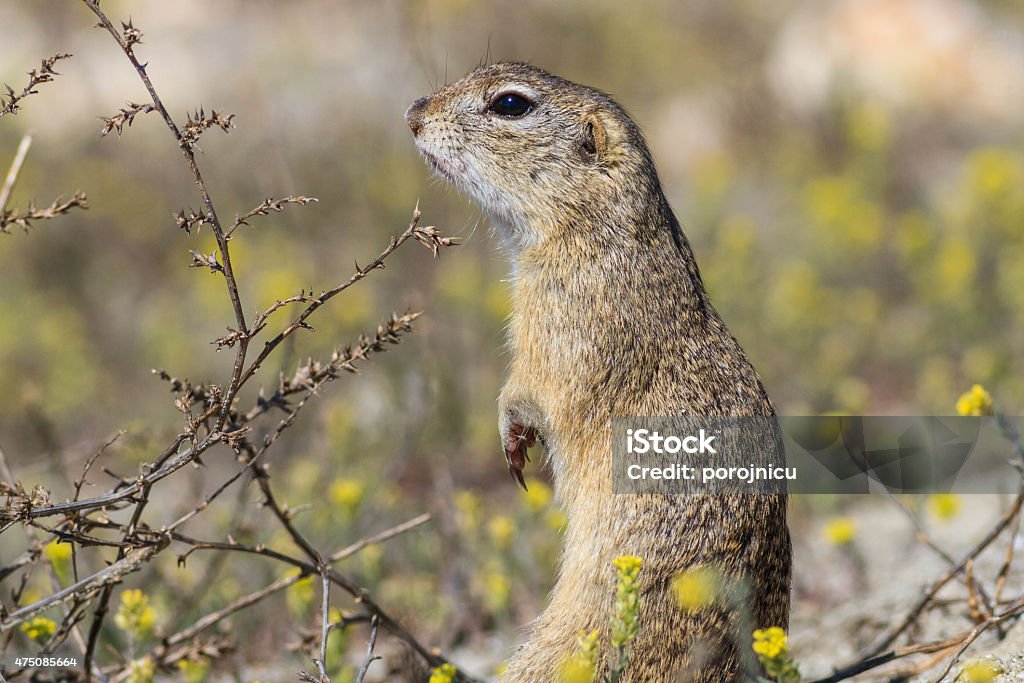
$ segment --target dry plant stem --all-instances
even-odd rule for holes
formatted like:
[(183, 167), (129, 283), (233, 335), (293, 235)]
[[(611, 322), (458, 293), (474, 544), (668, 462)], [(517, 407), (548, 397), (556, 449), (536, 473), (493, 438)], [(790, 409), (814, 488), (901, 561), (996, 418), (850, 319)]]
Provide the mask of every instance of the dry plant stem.
[(381, 657), (373, 655), (378, 632), (379, 620), (375, 615), (371, 621), (369, 641), (367, 651), (362, 664), (356, 676), (355, 683), (362, 683), (368, 671), (371, 664), (375, 661), (381, 659)]
[(327, 642), (331, 626), (329, 614), (330, 580), (327, 570), (327, 564), (321, 564), (321, 585), (322, 589), (321, 624), (321, 632), (320, 655), (317, 664), (321, 679), (321, 683), (331, 683), (326, 671), (326, 660)]
[[(92, 662), (102, 625), (109, 608), (109, 603), (115, 583), (108, 583), (102, 588), (90, 627), (86, 649), (84, 655), (84, 666), (87, 683), (93, 679)], [(142, 486), (141, 497), (134, 508), (132, 516), (122, 539), (124, 545), (118, 549), (117, 562), (123, 561), (127, 555), (130, 539), (135, 536), (139, 521), (143, 512), (149, 501), (149, 493), (153, 484), (146, 484)], [(162, 545), (166, 546), (166, 539)]]
[[(417, 202), (410, 224), (401, 235), (392, 238), (388, 246), (366, 266), (360, 267), (356, 263), (356, 270), (349, 279), (315, 298), (289, 325), (276, 336), (265, 343), (264, 348), (241, 377), (239, 385), (243, 384), (253, 376), (273, 350), (296, 331), (306, 326), (305, 321), (319, 308), (332, 298), (361, 280), (374, 270), (384, 268), (384, 260), (400, 246), (414, 236), (419, 229), (418, 223), (421, 216)], [(257, 327), (262, 326), (266, 318), (281, 306), (276, 304), (259, 316)], [(292, 298), (295, 302), (301, 299)]]
[(1014, 617), (1024, 614), (1024, 597), (1009, 608), (1000, 613), (990, 617), (978, 625), (963, 637), (956, 652), (941, 673), (934, 679), (934, 683), (940, 683), (950, 672), (959, 659), (975, 640), (988, 629)]
[[(451, 662), (432, 649), (425, 647), (409, 632), (383, 610), (371, 597), (369, 592), (349, 577), (333, 569), (328, 569), (329, 579), (348, 593), (370, 613), (376, 615), (386, 630), (404, 642), (424, 659), (430, 666), (434, 667)], [(314, 563), (291, 557), (262, 546), (249, 546), (236, 543), (207, 542), (192, 538), (176, 532), (170, 535), (174, 540), (184, 542), (191, 546), (187, 554), (197, 550), (228, 550), (264, 556), (298, 567), (302, 572), (302, 577), (321, 573), (319, 567)], [(474, 681), (460, 670), (459, 676), (462, 681)]]
[(269, 477), (265, 476), (259, 479), (262, 492), (267, 496), (266, 505), (270, 507), (297, 546), (303, 550), (313, 562), (300, 565), (309, 573), (328, 572), (331, 580), (340, 586), (370, 611), (375, 614), (389, 631), (406, 642), (434, 667), (450, 662), (424, 646), (398, 623), (385, 613), (371, 598), (368, 591), (347, 576), (326, 566), (319, 553), (292, 524), (292, 515), (281, 509), (273, 496), (269, 482)]
[(1020, 532), (1022, 519), (1024, 515), (1017, 515), (1010, 536), (1011, 541), (1008, 543), (1003, 562), (997, 575), (993, 598), (993, 601), (998, 605), (1013, 561), (1016, 544), (1015, 542)]
[(7, 206), (11, 194), (14, 188), (23, 163), (31, 146), (33, 137), (31, 131), (23, 136), (9, 170), (3, 185), (0, 189), (0, 215), (2, 215)]
[[(71, 621), (74, 617), (74, 609), (65, 609), (62, 625), (67, 625), (80, 651), (85, 653), (86, 643), (76, 622)], [(41, 550), (36, 550), (42, 546), (31, 526), (25, 525), (25, 534), (34, 547), (32, 552), (27, 554), (31, 562), (36, 562), (42, 554)], [(11, 486), (15, 485), (13, 474), (9, 468), (4, 450), (0, 446), (0, 476)], [(54, 592), (58, 592), (60, 588), (60, 582), (57, 576), (56, 570), (49, 560), (43, 560)], [(22, 145), (27, 152), (27, 146), (23, 140)], [(0, 571), (0, 577), (6, 574)]]
[(190, 144), (184, 137), (164, 106), (144, 67), (134, 55), (133, 48), (117, 30), (100, 8), (98, 0), (82, 0), (97, 17), (100, 23), (116, 40), (135, 69), (150, 95), (152, 102), (174, 136), (184, 156), (198, 188), (223, 261), (223, 272), (240, 337), (231, 379), (222, 405), (218, 428), (222, 426), (227, 419), (229, 408), (238, 388), (249, 340), (249, 333), (230, 257), (228, 241), (218, 217), (211, 197), (207, 189)]
[[(152, 654), (155, 662), (162, 663), (170, 648), (189, 641), (227, 617), (289, 587), (304, 578), (303, 573), (280, 579), (250, 594), (239, 599), (218, 611), (207, 615), (198, 620), (188, 627), (164, 639)], [(367, 537), (330, 555), (330, 562), (336, 562), (354, 555), (367, 546), (381, 543), (422, 526), (431, 520), (430, 514), (422, 514), (403, 523), (372, 536)], [(358, 618), (345, 617), (345, 621), (349, 623)]]
[(827, 677), (816, 680), (810, 683), (837, 683), (896, 660), (916, 654), (929, 654), (958, 648), (956, 655), (952, 658), (942, 676), (936, 679), (937, 683), (952, 669), (960, 655), (987, 629), (999, 623), (1024, 614), (1024, 600), (1023, 598), (1002, 612), (991, 617), (981, 624), (970, 630), (942, 640), (897, 648), (883, 654), (861, 661), (837, 671)]
[(16, 93), (10, 86), (4, 86), (7, 92), (6, 96), (0, 96), (0, 117), (10, 114), (17, 114), (20, 108), (21, 100), (38, 92), (36, 89), (39, 85), (53, 81), (54, 76), (59, 75), (53, 68), (56, 62), (73, 56), (67, 53), (59, 53), (49, 58), (42, 60), (40, 68), (29, 71), (29, 79), (27, 84), (20, 93)]
[[(957, 563), (929, 587), (900, 623), (885, 635), (882, 641), (856, 662), (836, 671), (830, 676), (817, 680), (812, 683), (836, 683), (896, 660), (912, 655), (934, 653), (956, 648), (956, 652), (949, 662), (944, 674), (936, 680), (940, 680), (948, 673), (971, 644), (990, 627), (1001, 628), (1003, 624), (1024, 614), (1024, 598), (1020, 599), (1001, 612), (995, 610), (998, 600), (993, 600), (993, 611), (970, 630), (939, 641), (896, 648), (885, 651), (896, 639), (910, 628), (930, 605), (934, 604), (937, 593), (955, 577), (968, 570), (968, 566), (1011, 525), (1016, 529), (1024, 506), (1024, 488), (1015, 498), (1013, 503), (992, 530)], [(933, 665), (942, 659), (938, 658)]]
[[(179, 434), (155, 461), (151, 470), (142, 477), (119, 487), (110, 493), (86, 499), (32, 507), (12, 515), (12, 519), (31, 519), (86, 510), (105, 508), (133, 498), (146, 484), (153, 484), (170, 475), (194, 461), (207, 450), (224, 439), (224, 434), (215, 430), (184, 452), (178, 454), (178, 448), (190, 438), (188, 434)], [(308, 395), (289, 412), (289, 416), (279, 424), (270, 438), (252, 460), (257, 460), (293, 421), (296, 411), (304, 405), (306, 401), (329, 377), (311, 387), (304, 387)], [(195, 509), (172, 524), (170, 528), (176, 528), (203, 510), (212, 500), (250, 468), (246, 467), (241, 470)], [(243, 416), (243, 422), (249, 422), (268, 410), (265, 406), (258, 406)], [(349, 359), (348, 363), (364, 358), (367, 353), (373, 350), (372, 346), (361, 351), (359, 356)], [(415, 319), (416, 313), (397, 318), (399, 323), (408, 323)], [(371, 342), (382, 344), (388, 340), (372, 338)], [(5, 521), (4, 512), (0, 511), (0, 521)], [(393, 250), (389, 248), (376, 261)], [(341, 369), (349, 369), (347, 365)]]
[(161, 664), (167, 663), (166, 657), (169, 653), (171, 648), (190, 641), (225, 618), (257, 603), (269, 596), (284, 590), (305, 577), (299, 574), (277, 580), (270, 584), (233, 602), (221, 609), (204, 616), (186, 628), (181, 630), (166, 638), (150, 654), (156, 664)]
[(126, 557), (78, 582), (62, 590), (25, 607), (11, 613), (0, 624), (0, 633), (4, 633), (33, 617), (52, 607), (66, 603), (73, 598), (119, 583), (125, 576), (137, 570), (153, 556), (165, 547), (165, 544), (158, 543), (127, 553)]
[[(934, 552), (950, 567), (957, 567), (957, 561), (929, 537), (917, 515), (902, 501), (890, 492), (886, 492), (887, 496), (907, 518), (915, 529), (915, 536), (917, 540)], [(964, 565), (965, 581), (973, 598), (980, 596), (989, 614), (994, 613), (995, 605), (998, 599), (993, 600), (980, 584), (972, 581), (970, 572), (972, 560), (968, 560)]]
[(1024, 489), (1017, 493), (1013, 503), (994, 528), (957, 563), (929, 587), (900, 623), (883, 636), (877, 644), (861, 655), (861, 659), (871, 659), (884, 651), (917, 620), (939, 591), (955, 577), (964, 571), (968, 563), (979, 555), (1000, 536), (1003, 531), (1012, 524), (1024, 505)]
[[(238, 391), (282, 341), (299, 329), (310, 329), (305, 320), (328, 300), (383, 266), (386, 258), (412, 237), (435, 252), (454, 243), (431, 227), (420, 227), (418, 206), (407, 229), (365, 268), (358, 265), (352, 277), (316, 297), (304, 293), (278, 303), (256, 318), (251, 329), (246, 322), (228, 248), (231, 234), (251, 217), (281, 210), (285, 204), (303, 204), (316, 200), (294, 195), (281, 200), (267, 199), (255, 209), (237, 218), (226, 231), (219, 219), (192, 150), (200, 133), (215, 125), (227, 130), (232, 120), (214, 112), (210, 120), (201, 111), (181, 129), (175, 124), (134, 52), (142, 34), (128, 23), (120, 33), (100, 8), (99, 0), (82, 0), (106, 31), (116, 40), (148, 91), (152, 104), (132, 105), (107, 123), (104, 133), (130, 124), (136, 113), (159, 112), (182, 152), (203, 201), (203, 213), (177, 216), (183, 228), (208, 223), (216, 238), (222, 262), (217, 269), (224, 276), (237, 328), (217, 343), (219, 348), (237, 344), (231, 377), (224, 392), (214, 385), (202, 385), (201, 397), (189, 385), (177, 404), (186, 417), (186, 428), (137, 478), (120, 478), (116, 486), (104, 495), (81, 499), (81, 491), (93, 466), (116, 437), (86, 460), (81, 476), (73, 482), (74, 499), (51, 505), (48, 492), (37, 487), (29, 495), (12, 483), (17, 495), (0, 513), (0, 528), (22, 521), (30, 533), (33, 526), (81, 545), (116, 546), (118, 556), (110, 566), (17, 611), (0, 620), (0, 631), (8, 640), (15, 626), (47, 609), (70, 604), (56, 637), (64, 640), (89, 608), (95, 607), (84, 651), (85, 681), (109, 674), (112, 682), (129, 678), (128, 662), (118, 656), (119, 663), (95, 671), (93, 663), (115, 585), (167, 548), (172, 539), (191, 544), (182, 559), (196, 549), (232, 550), (258, 554), (299, 567), (302, 577), (318, 573), (323, 583), (319, 683), (330, 683), (326, 673), (326, 642), (333, 625), (329, 620), (331, 582), (346, 591), (368, 612), (364, 615), (342, 619), (343, 624), (370, 618), (374, 619), (364, 670), (371, 663), (379, 624), (434, 666), (448, 662), (435, 650), (426, 648), (373, 601), (367, 590), (329, 564), (424, 523), (430, 519), (424, 515), (373, 537), (363, 539), (325, 559), (291, 522), (298, 509), (282, 508), (275, 499), (265, 464), (260, 459), (323, 384), (351, 370), (370, 353), (380, 351), (408, 331), (417, 314), (408, 313), (379, 326), (376, 337), (361, 337), (357, 346), (337, 350), (328, 364), (312, 363), (298, 369), (292, 379), (281, 378), (276, 396), (245, 413), (234, 410)], [(253, 472), (271, 510), (309, 560), (301, 560), (265, 548), (194, 541), (173, 530), (202, 511), (244, 472)], [(196, 464), (203, 453), (221, 442), (250, 457), (244, 467), (171, 527), (153, 531), (143, 520), (153, 486), (192, 462)], [(162, 665), (198, 652), (200, 633), (220, 620), (294, 583), (282, 580), (201, 619), (163, 641), (153, 653)], [(268, 316), (289, 303), (307, 303), (299, 317), (266, 344), (257, 359), (246, 368), (247, 349), (252, 337), (264, 327)], [(288, 413), (263, 439), (258, 451), (248, 441), (248, 423), (276, 405)], [(40, 210), (31, 207), (27, 213), (7, 212), (4, 221), (28, 227), (28, 221), (56, 216), (75, 206), (85, 207), (85, 197), (77, 194), (67, 203)], [(17, 601), (41, 553), (37, 547), (6, 573), (24, 568), (21, 587), (12, 593)], [(25, 141), (2, 193), (6, 203), (28, 148)], [(28, 95), (34, 83), (50, 81), (54, 59), (44, 63), (42, 73), (32, 73)], [(133, 508), (126, 524), (109, 519), (105, 510)], [(50, 528), (35, 520), (56, 515), (64, 518)], [(301, 401), (291, 407), (282, 398), (302, 393)], [(209, 645), (211, 656), (220, 656), (222, 645)], [(97, 530), (116, 533), (121, 540), (111, 540)], [(7, 103), (13, 112), (17, 100)], [(72, 555), (77, 580), (77, 560)]]
[(403, 533), (410, 531), (431, 521), (430, 513), (424, 513), (401, 524), (378, 534), (360, 540), (330, 555), (329, 560), (335, 562), (345, 559), (357, 553), (367, 546), (381, 543)]

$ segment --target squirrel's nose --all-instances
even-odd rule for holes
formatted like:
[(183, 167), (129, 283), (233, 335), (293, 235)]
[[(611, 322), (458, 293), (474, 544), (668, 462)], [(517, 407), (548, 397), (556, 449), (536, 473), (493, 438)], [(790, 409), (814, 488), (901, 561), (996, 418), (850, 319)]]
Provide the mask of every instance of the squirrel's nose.
[(414, 102), (405, 112), (405, 119), (410, 128), (415, 136), (418, 135), (423, 126), (423, 121), (422, 114), (426, 106), (429, 101), (429, 97), (422, 97)]

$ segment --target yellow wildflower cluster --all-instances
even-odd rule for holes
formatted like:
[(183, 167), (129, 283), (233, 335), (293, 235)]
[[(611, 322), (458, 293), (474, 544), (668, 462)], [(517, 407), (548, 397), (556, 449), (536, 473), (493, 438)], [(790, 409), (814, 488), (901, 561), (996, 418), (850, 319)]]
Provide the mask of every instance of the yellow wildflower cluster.
[(527, 509), (533, 512), (538, 512), (548, 507), (552, 498), (552, 490), (543, 482), (532, 478), (527, 484), (528, 489), (524, 494), (523, 499)]
[(928, 497), (928, 503), (929, 511), (937, 518), (944, 521), (950, 520), (959, 513), (961, 506), (961, 500), (959, 496), (955, 494), (935, 494)]
[(857, 531), (856, 521), (849, 517), (836, 517), (829, 520), (825, 525), (823, 529), (823, 534), (826, 540), (830, 543), (837, 546), (843, 546), (851, 544), (856, 537)]
[(141, 639), (151, 635), (156, 622), (156, 611), (149, 603), (149, 598), (139, 589), (122, 591), (119, 608), (115, 616), (115, 623), (117, 627), (129, 634), (134, 638)]
[(508, 549), (512, 543), (516, 529), (515, 521), (510, 517), (506, 515), (499, 515), (492, 518), (488, 524), (488, 534), (494, 545), (500, 549)]
[(891, 125), (887, 111), (877, 103), (866, 103), (853, 108), (846, 116), (845, 127), (848, 140), (859, 149), (867, 151), (873, 151), (885, 148), (888, 144), (892, 135)]
[(155, 667), (153, 662), (148, 656), (142, 659), (132, 661), (129, 668), (128, 678), (126, 679), (127, 683), (152, 683), (155, 675)]
[(967, 172), (970, 185), (974, 192), (985, 200), (992, 201), (1011, 194), (1019, 188), (1024, 175), (1024, 171), (1018, 158), (1006, 150), (995, 148), (983, 148), (973, 152), (969, 160)]
[(771, 678), (779, 683), (800, 683), (801, 676), (789, 650), (788, 638), (784, 630), (778, 627), (772, 627), (765, 629), (758, 629), (753, 632), (753, 642), (752, 647), (765, 671)]
[(353, 479), (347, 479), (341, 478), (333, 481), (330, 485), (328, 491), (328, 496), (332, 503), (338, 506), (347, 514), (353, 514), (358, 508), (364, 496), (364, 486), (360, 481)]
[(428, 683), (452, 683), (455, 679), (457, 671), (453, 665), (447, 663), (433, 669)]
[(975, 384), (969, 391), (964, 393), (958, 400), (956, 404), (957, 413), (962, 416), (984, 416), (993, 414), (993, 402), (989, 393), (980, 384)]
[(45, 617), (39, 617), (35, 617), (21, 625), (21, 630), (28, 638), (41, 645), (45, 643), (56, 630), (56, 623)]
[(568, 519), (564, 512), (558, 509), (550, 509), (545, 515), (544, 520), (547, 527), (552, 531), (559, 534), (563, 533), (567, 527)]
[(756, 654), (763, 658), (771, 659), (775, 659), (788, 653), (788, 638), (784, 630), (778, 627), (771, 627), (767, 629), (759, 629), (754, 631), (754, 639), (753, 648)]
[(70, 543), (62, 543), (57, 540), (53, 540), (43, 547), (43, 554), (51, 563), (55, 565), (69, 562), (72, 556), (72, 547)]
[(69, 583), (72, 577), (72, 569), (71, 565), (72, 553), (72, 547), (70, 543), (63, 543), (55, 540), (46, 544), (43, 548), (43, 555), (50, 563), (59, 580), (63, 583)]
[[(297, 617), (304, 615), (315, 598), (315, 592), (313, 584), (313, 576), (309, 575), (298, 580), (287, 589), (285, 596), (287, 606), (293, 615)], [(291, 578), (301, 575), (301, 570), (296, 567), (286, 571), (282, 578)]]
[(980, 659), (966, 663), (960, 673), (957, 679), (957, 683), (995, 683), (999, 675), (1003, 673), (1003, 668), (997, 661), (989, 659)]
[(182, 674), (186, 683), (203, 683), (206, 679), (210, 668), (209, 661), (204, 659), (194, 659), (186, 658), (179, 660), (178, 665), (179, 670)]
[(599, 631), (595, 629), (589, 633), (581, 632), (578, 641), (578, 647), (576, 653), (563, 665), (558, 683), (593, 683), (597, 667)]
[(485, 572), (483, 577), (484, 591), (484, 601), (485, 605), (490, 611), (495, 612), (501, 611), (507, 608), (511, 592), (511, 585), (508, 578), (503, 572), (496, 568), (492, 568)]
[(617, 583), (615, 607), (611, 630), (611, 643), (613, 648), (624, 649), (637, 633), (638, 626), (637, 617), (640, 596), (637, 581), (642, 562), (640, 557), (625, 555), (616, 558), (613, 562), (617, 570)]
[(458, 514), (458, 518), (461, 526), (467, 530), (473, 530), (479, 527), (481, 511), (481, 503), (478, 497), (472, 491), (464, 490), (460, 490), (454, 494), (454, 505)]
[(672, 580), (672, 589), (678, 603), (686, 612), (692, 612), (710, 604), (717, 599), (720, 578), (718, 572), (711, 568), (705, 567), (698, 567), (680, 573)]

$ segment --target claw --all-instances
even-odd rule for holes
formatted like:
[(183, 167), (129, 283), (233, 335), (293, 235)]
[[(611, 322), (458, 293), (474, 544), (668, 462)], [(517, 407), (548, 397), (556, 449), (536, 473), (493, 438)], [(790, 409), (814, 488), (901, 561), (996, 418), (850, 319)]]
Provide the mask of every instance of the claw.
[(526, 464), (530, 460), (528, 454), (528, 448), (535, 445), (537, 437), (536, 431), (530, 427), (526, 427), (514, 421), (510, 426), (504, 447), (506, 460), (508, 465), (509, 471), (513, 478), (524, 491), (528, 491), (522, 472)]
[(517, 483), (524, 491), (528, 491), (527, 485), (526, 485), (523, 474), (521, 469), (514, 467), (510, 462), (509, 467), (509, 471), (512, 477)]

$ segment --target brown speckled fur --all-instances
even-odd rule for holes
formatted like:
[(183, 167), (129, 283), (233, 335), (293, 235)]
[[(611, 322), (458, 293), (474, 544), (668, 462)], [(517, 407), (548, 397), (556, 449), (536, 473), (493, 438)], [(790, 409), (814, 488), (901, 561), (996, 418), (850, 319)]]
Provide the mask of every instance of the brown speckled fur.
[[(772, 416), (773, 407), (755, 371), (707, 298), (692, 251), (662, 192), (653, 161), (638, 128), (619, 105), (604, 94), (518, 62), (485, 66), (413, 105), (406, 115), (420, 150), (437, 172), (479, 203), (490, 215), (513, 261), (513, 310), (509, 331), (512, 365), (498, 405), (502, 444), (513, 423), (535, 429), (548, 450), (558, 499), (568, 516), (562, 563), (550, 603), (532, 626), (530, 639), (512, 658), (502, 679), (510, 683), (544, 683), (557, 680), (559, 666), (573, 652), (579, 631), (599, 628), (606, 637), (614, 593), (613, 557), (627, 553), (642, 557), (640, 626), (624, 682), (695, 681), (714, 683), (739, 679), (750, 660), (749, 639), (753, 627), (788, 626), (791, 558), (784, 496), (721, 496), (611, 495), (609, 417), (621, 415)], [(746, 591), (748, 610), (683, 612), (671, 597), (670, 582), (683, 569), (710, 564)], [(504, 118), (488, 110), (493, 97), (512, 90), (532, 100), (535, 109), (521, 118)]]

